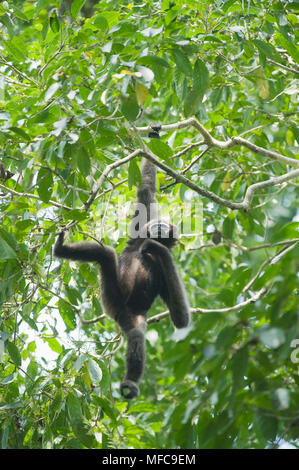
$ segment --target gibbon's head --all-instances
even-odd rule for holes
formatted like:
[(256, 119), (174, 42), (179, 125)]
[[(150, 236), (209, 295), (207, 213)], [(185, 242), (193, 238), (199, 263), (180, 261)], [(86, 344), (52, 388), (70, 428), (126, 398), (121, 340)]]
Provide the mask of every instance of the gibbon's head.
[(177, 227), (174, 225), (164, 220), (156, 219), (149, 222), (144, 226), (142, 230), (142, 234), (144, 238), (149, 238), (153, 239), (170, 248), (175, 245), (178, 239), (177, 236)]

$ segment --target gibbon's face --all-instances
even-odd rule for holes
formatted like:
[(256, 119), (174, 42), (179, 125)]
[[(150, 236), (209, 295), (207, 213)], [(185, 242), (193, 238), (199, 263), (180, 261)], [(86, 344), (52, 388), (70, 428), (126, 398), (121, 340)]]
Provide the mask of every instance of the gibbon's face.
[(144, 234), (146, 238), (150, 238), (158, 241), (163, 244), (167, 246), (172, 246), (176, 243), (177, 239), (177, 230), (176, 226), (166, 221), (162, 220), (153, 220), (144, 226)]

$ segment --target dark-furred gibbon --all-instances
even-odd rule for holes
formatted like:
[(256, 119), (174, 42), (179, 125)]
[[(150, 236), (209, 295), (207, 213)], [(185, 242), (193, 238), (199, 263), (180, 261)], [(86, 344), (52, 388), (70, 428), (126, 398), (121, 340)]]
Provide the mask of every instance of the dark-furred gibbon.
[[(101, 299), (105, 313), (114, 319), (120, 326), (126, 337), (127, 342), (126, 359), (126, 373), (121, 385), (121, 393), (125, 399), (131, 399), (139, 395), (138, 383), (143, 375), (145, 360), (145, 344), (146, 316), (155, 298), (159, 295), (168, 307), (172, 323), (178, 328), (183, 328), (188, 325), (190, 318), (190, 310), (186, 292), (177, 272), (172, 256), (171, 251), (177, 240), (176, 230), (175, 226), (163, 220), (157, 218), (157, 203), (155, 198), (156, 188), (156, 167), (148, 160), (143, 158), (141, 171), (142, 183), (138, 190), (138, 200), (137, 209), (131, 224), (130, 236), (127, 245), (119, 257), (114, 248), (95, 242), (84, 242), (68, 244), (64, 244), (65, 232), (60, 233), (54, 248), (54, 255), (60, 258), (83, 262), (95, 262), (99, 265), (101, 277)], [(153, 132), (148, 135), (153, 138), (159, 138), (159, 128), (153, 126)]]

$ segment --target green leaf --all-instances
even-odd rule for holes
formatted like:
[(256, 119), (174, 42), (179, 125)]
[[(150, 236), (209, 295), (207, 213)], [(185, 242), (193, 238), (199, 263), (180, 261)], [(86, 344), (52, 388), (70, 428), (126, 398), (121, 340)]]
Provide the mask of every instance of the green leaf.
[(76, 156), (77, 158), (77, 164), (78, 168), (84, 177), (88, 176), (90, 174), (91, 168), (91, 164), (88, 152), (87, 151), (84, 147), (80, 147), (82, 148), (78, 148)]
[(60, 344), (57, 340), (57, 339), (53, 337), (49, 337), (43, 336), (43, 340), (47, 343), (52, 350), (57, 353), (60, 354), (63, 352), (62, 346)]
[(151, 139), (149, 143), (148, 142), (148, 147), (151, 149), (154, 154), (167, 161), (173, 154), (172, 150), (171, 149), (168, 144), (158, 139)]
[(76, 316), (74, 310), (67, 303), (60, 299), (59, 298), (58, 305), (59, 309), (59, 313), (63, 320), (67, 328), (67, 330), (72, 330), (76, 328)]
[(238, 389), (241, 385), (244, 379), (245, 374), (246, 374), (248, 363), (248, 347), (244, 346), (236, 352), (233, 356), (231, 360), (231, 365), (233, 377), (233, 381), (234, 389)]
[(46, 424), (43, 435), (42, 440), (42, 449), (52, 449), (53, 447), (53, 435), (51, 427), (49, 422), (49, 424)]
[(235, 226), (235, 216), (233, 212), (231, 212), (225, 219), (223, 223), (222, 232), (222, 233), (225, 238), (232, 239)]
[(70, 422), (74, 433), (81, 443), (84, 444), (88, 449), (94, 446), (96, 442), (91, 428), (88, 422), (82, 413), (81, 402), (74, 392), (70, 392), (66, 398), (66, 402), (67, 410)]
[[(13, 38), (15, 34), (14, 25), (12, 22), (10, 17), (6, 14), (2, 16), (0, 16), (0, 21), (7, 29), (10, 39), (14, 39)], [(8, 51), (10, 50), (8, 49), (7, 49)]]
[(82, 419), (82, 415), (81, 402), (75, 393), (71, 392), (67, 394), (66, 400), (66, 404), (69, 418), (72, 424), (74, 424), (81, 423)]
[(136, 101), (132, 99), (130, 100), (125, 100), (123, 101), (121, 106), (121, 110), (126, 119), (130, 121), (135, 121), (139, 113), (139, 107)]
[[(83, 128), (80, 133), (80, 135), (79, 144), (84, 147), (88, 150), (91, 156), (95, 155), (96, 153), (96, 147), (94, 142), (93, 137), (89, 131), (87, 129)], [(103, 129), (99, 129), (100, 133), (102, 130)]]
[(50, 18), (49, 21), (51, 30), (55, 33), (58, 33), (60, 29), (60, 25), (59, 20), (57, 16), (56, 11), (54, 11), (54, 12)]
[(38, 0), (37, 5), (35, 7), (35, 14), (38, 15), (42, 9), (47, 9), (45, 8), (49, 5), (50, 1), (51, 0)]
[(98, 364), (92, 359), (90, 358), (88, 358), (88, 368), (91, 380), (96, 383), (97, 383), (101, 382), (102, 378), (102, 371)]
[(267, 57), (277, 61), (277, 60), (280, 61), (280, 56), (276, 51), (274, 47), (270, 44), (258, 39), (256, 39), (252, 41), (257, 48), (258, 48), (259, 52), (263, 54)]
[(53, 178), (52, 174), (49, 170), (42, 168), (41, 168), (38, 174), (37, 181), (37, 190), (40, 198), (46, 203), (50, 200), (53, 188)]
[(14, 364), (18, 367), (20, 367), (22, 362), (21, 356), (19, 351), (17, 347), (14, 342), (7, 341), (6, 346), (6, 348)]
[(11, 127), (8, 129), (21, 137), (26, 141), (30, 141), (31, 139), (31, 137), (24, 131), (20, 128), (15, 127)]
[(192, 75), (192, 67), (186, 54), (179, 49), (175, 49), (171, 52), (173, 53), (174, 60), (178, 68), (186, 75)]
[(75, 18), (78, 14), (81, 9), (84, 5), (86, 1), (87, 0), (74, 0), (71, 7), (71, 12), (73, 17)]
[(105, 17), (101, 16), (97, 16), (94, 21), (94, 25), (95, 25), (100, 29), (104, 31), (108, 29), (109, 27), (108, 23)]
[(9, 259), (13, 259), (17, 257), (15, 252), (5, 240), (0, 237), (0, 260)]
[(197, 113), (198, 112), (202, 101), (202, 97), (197, 90), (193, 89), (190, 89), (187, 94), (184, 104), (184, 115), (187, 117), (191, 116)]
[(98, 407), (102, 408), (105, 414), (115, 423), (116, 421), (117, 414), (117, 410), (114, 408), (113, 407), (106, 398), (102, 398), (94, 394), (92, 396), (92, 400)]
[(28, 22), (29, 21), (25, 14), (18, 8), (14, 5), (13, 7), (14, 15), (23, 20)]
[(129, 410), (129, 413), (144, 413), (148, 412), (155, 413), (159, 410), (155, 404), (148, 402), (140, 402), (142, 403), (137, 403), (132, 405)]
[(11, 41), (7, 41), (3, 43), (7, 51), (18, 61), (23, 62), (26, 60), (26, 56), (22, 50), (18, 47), (15, 42)]
[(134, 185), (137, 186), (141, 183), (141, 175), (139, 167), (135, 159), (131, 159), (129, 163), (128, 174), (128, 183), (130, 190)]
[[(1, 449), (5, 449), (7, 448), (9, 433), (9, 424), (7, 421), (4, 426), (4, 428), (2, 436), (1, 445)], [(3, 426), (4, 422), (2, 425), (2, 428), (3, 430)]]
[(279, 33), (276, 33), (274, 37), (275, 37), (275, 39), (281, 46), (287, 50), (287, 51), (298, 65), (299, 61), (299, 51), (297, 47), (286, 37), (283, 35)]
[(202, 99), (202, 98), (209, 87), (209, 72), (205, 64), (201, 59), (197, 59), (194, 65), (193, 78), (193, 85), (194, 89)]
[(255, 423), (263, 437), (267, 440), (274, 440), (276, 436), (278, 429), (278, 423), (277, 418), (266, 413), (259, 409), (255, 412)]

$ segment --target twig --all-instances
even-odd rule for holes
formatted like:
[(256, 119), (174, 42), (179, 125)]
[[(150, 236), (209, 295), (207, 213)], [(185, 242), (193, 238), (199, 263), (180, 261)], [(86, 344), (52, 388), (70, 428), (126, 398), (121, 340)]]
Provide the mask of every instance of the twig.
[(42, 200), (39, 196), (29, 193), (21, 193), (9, 188), (2, 184), (0, 184), (0, 188), (13, 195), (20, 197), (24, 197), (33, 199), (38, 200), (43, 203), (56, 206), (57, 207), (70, 211), (73, 209), (67, 206), (56, 202), (52, 200), (49, 200), (47, 203), (43, 201)]
[(13, 65), (8, 62), (1, 54), (0, 56), (0, 64), (3, 64), (7, 66), (12, 69), (15, 73), (19, 74), (22, 78), (31, 82), (36, 86), (38, 86), (38, 84), (35, 80), (30, 77), (29, 77), (24, 73), (19, 70)]
[(282, 256), (286, 254), (297, 245), (298, 241), (295, 241), (295, 242), (286, 247), (284, 247), (276, 254), (269, 259), (268, 258), (263, 262), (255, 275), (247, 284), (242, 290), (242, 294), (249, 290), (254, 283), (259, 277), (262, 272), (266, 266), (270, 264), (274, 264), (280, 260)]
[(42, 75), (44, 71), (54, 59), (58, 56), (65, 45), (67, 37), (66, 35), (66, 37), (60, 46), (58, 50), (48, 61), (40, 70), (38, 74), (40, 76)]
[(102, 187), (104, 180), (113, 169), (118, 167), (126, 163), (137, 156), (141, 154), (142, 152), (139, 148), (132, 153), (125, 157), (107, 166), (101, 175), (99, 179), (98, 184), (95, 190), (91, 192), (91, 194), (88, 200), (84, 204), (82, 208), (83, 209), (87, 211), (97, 196)]
[(299, 75), (299, 70), (289, 67), (277, 62), (272, 60), (272, 59), (267, 58), (267, 60), (268, 62), (281, 68), (292, 73)]

